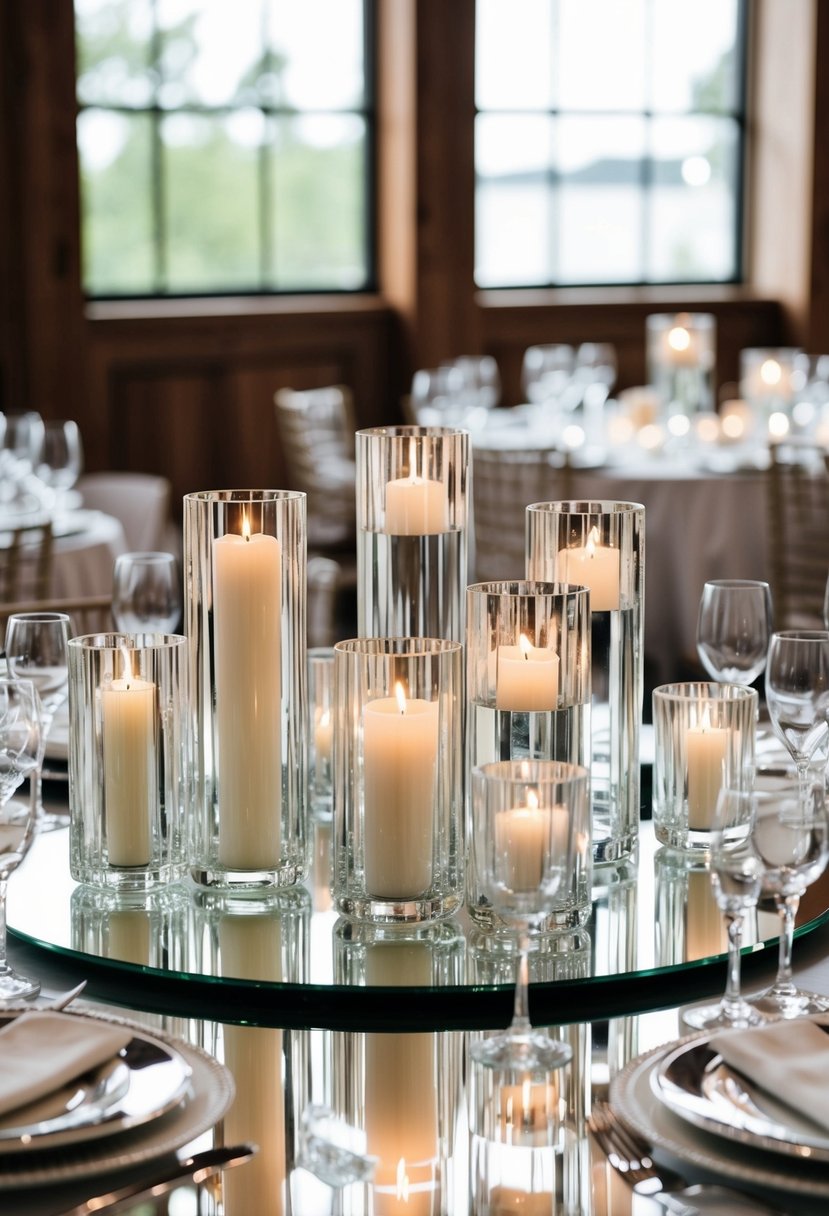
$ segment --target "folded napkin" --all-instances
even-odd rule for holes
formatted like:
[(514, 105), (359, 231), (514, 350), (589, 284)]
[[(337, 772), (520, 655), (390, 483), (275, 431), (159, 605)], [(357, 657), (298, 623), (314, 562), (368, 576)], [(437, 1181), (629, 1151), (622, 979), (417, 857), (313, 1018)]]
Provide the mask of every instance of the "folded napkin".
[(815, 1023), (805, 1019), (784, 1020), (769, 1025), (745, 1030), (727, 1031), (714, 1036), (709, 1041), (710, 1047), (719, 1054), (728, 1066), (738, 1071), (777, 1100), (829, 1132), (829, 1036)]
[(18, 1017), (0, 1031), (0, 1115), (30, 1103), (58, 1089), (115, 1056), (135, 1035), (129, 1028), (58, 1012), (32, 1011)]

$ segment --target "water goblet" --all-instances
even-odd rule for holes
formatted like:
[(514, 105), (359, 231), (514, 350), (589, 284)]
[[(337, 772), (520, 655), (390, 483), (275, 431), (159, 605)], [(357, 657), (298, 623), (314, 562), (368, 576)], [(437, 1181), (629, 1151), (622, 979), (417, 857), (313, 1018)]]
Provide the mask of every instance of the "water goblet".
[(112, 612), (117, 629), (123, 633), (173, 632), (180, 621), (182, 606), (182, 593), (176, 558), (171, 553), (147, 551), (122, 554), (116, 560), (114, 571)]
[(81, 437), (77, 423), (72, 420), (60, 420), (48, 419), (44, 423), (36, 466), (36, 472), (41, 481), (53, 491), (55, 498), (55, 506), (60, 508), (68, 491), (76, 484), (82, 470), (83, 460)]
[(765, 670), (771, 630), (772, 611), (770, 588), (767, 582), (752, 580), (723, 579), (706, 581), (700, 601), (697, 628), (697, 651), (702, 664), (711, 679), (722, 682), (750, 684)]
[(694, 1007), (682, 1011), (682, 1019), (689, 1026), (699, 1029), (741, 1028), (757, 1024), (764, 1020), (760, 1012), (742, 997), (740, 981), (742, 939), (746, 915), (755, 908), (759, 897), (763, 872), (763, 864), (755, 848), (752, 832), (756, 813), (756, 797), (753, 790), (725, 788), (720, 791), (715, 811), (710, 842), (710, 877), (716, 901), (725, 918), (728, 936), (728, 969), (725, 993), (718, 1003)]
[(479, 885), (501, 917), (517, 934), (517, 968), (513, 1020), (505, 1031), (471, 1046), (473, 1058), (484, 1066), (505, 1070), (544, 1071), (564, 1066), (572, 1055), (568, 1046), (531, 1027), (528, 1005), (528, 961), (530, 928), (540, 925), (554, 908), (558, 894), (575, 865), (578, 851), (585, 846), (576, 825), (584, 822), (584, 806), (588, 797), (588, 773), (584, 768), (556, 761), (505, 761), (486, 764), (473, 770), (473, 850)]
[(6, 955), (6, 927), (5, 904), (8, 878), (23, 860), (32, 842), (35, 824), (35, 807), (32, 798), (26, 802), (12, 801), (12, 794), (27, 777), (32, 777), (40, 763), (41, 741), (41, 727), (39, 699), (32, 681), (0, 678), (0, 1005), (37, 995), (40, 990), (40, 982), (18, 975), (8, 962)]
[(70, 619), (66, 614), (53, 612), (12, 613), (7, 622), (5, 640), (6, 663), (9, 675), (17, 679), (30, 679), (38, 694), (40, 701), (40, 753), (36, 773), (33, 779), (31, 799), (34, 805), (38, 830), (44, 831), (67, 826), (67, 817), (45, 812), (42, 801), (42, 776), (43, 760), (50, 730), (56, 713), (68, 696), (68, 643)]
[(774, 731), (787, 748), (797, 768), (800, 796), (805, 805), (808, 799), (810, 780), (810, 764), (816, 751), (829, 735), (827, 716), (829, 709), (829, 631), (807, 630), (787, 630), (772, 634), (769, 647), (765, 680), (766, 701), (769, 715)]
[(758, 791), (755, 797), (756, 810), (752, 835), (754, 848), (763, 865), (761, 893), (773, 896), (781, 922), (778, 969), (775, 981), (769, 989), (747, 999), (761, 1014), (774, 1018), (791, 1018), (827, 1011), (829, 1000), (798, 988), (792, 978), (792, 951), (795, 920), (801, 896), (823, 871), (829, 859), (829, 810), (823, 785), (816, 784), (809, 787), (805, 800), (801, 790)]

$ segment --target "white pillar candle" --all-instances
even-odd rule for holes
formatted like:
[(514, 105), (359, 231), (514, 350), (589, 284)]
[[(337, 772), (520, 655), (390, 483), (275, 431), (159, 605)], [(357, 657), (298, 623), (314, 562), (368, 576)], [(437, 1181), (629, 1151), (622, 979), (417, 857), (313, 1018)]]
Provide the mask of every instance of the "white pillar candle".
[(407, 477), (390, 481), (386, 484), (384, 532), (393, 535), (426, 535), (443, 533), (449, 530), (449, 506), (446, 488), (442, 482), (422, 477), (416, 473), (416, 445), (413, 440), (410, 444), (409, 473)]
[(402, 686), (398, 683), (395, 696), (366, 702), (363, 713), (364, 841), (365, 887), (370, 897), (395, 899), (415, 898), (424, 894), (432, 884), (435, 781), (438, 744), (438, 703), (421, 699), (406, 699)]
[(691, 830), (703, 830), (712, 828), (719, 793), (722, 788), (729, 733), (727, 729), (711, 727), (708, 707), (701, 714), (700, 725), (689, 728), (686, 734), (688, 825)]
[(104, 802), (108, 863), (115, 866), (147, 866), (151, 858), (151, 822), (157, 796), (155, 773), (155, 683), (135, 678), (127, 671), (122, 679), (113, 680), (101, 686), (102, 734), (102, 752), (104, 776)]
[(561, 549), (557, 555), (556, 568), (556, 578), (560, 582), (587, 587), (590, 591), (590, 607), (592, 612), (616, 610), (620, 607), (620, 554), (619, 549), (599, 544), (598, 530), (594, 527), (589, 534), (586, 545)]
[(555, 710), (557, 706), (558, 688), (559, 657), (553, 650), (533, 647), (527, 638), (522, 633), (518, 646), (499, 646), (496, 653), (496, 709), (517, 712), (533, 712)]
[(519, 1084), (501, 1086), (497, 1093), (500, 1138), (503, 1143), (522, 1145), (543, 1145), (549, 1143), (550, 1129), (557, 1121), (558, 1093), (557, 1081), (554, 1075), (551, 1083), (534, 1083), (529, 1077)]
[(548, 1216), (555, 1211), (555, 1197), (551, 1191), (534, 1192), (504, 1185), (495, 1185), (490, 1192), (488, 1211), (491, 1216)]
[(152, 963), (151, 952), (152, 944), (150, 914), (146, 908), (138, 907), (127, 907), (112, 910), (107, 913), (107, 957), (144, 965)]
[[(527, 805), (498, 812), (495, 819), (495, 846), (498, 854), (497, 873), (513, 892), (535, 892), (542, 884), (546, 866), (551, 855), (560, 855), (561, 838), (566, 830), (566, 819), (554, 818), (553, 809), (560, 811), (564, 808), (539, 807), (537, 798), (531, 789), (527, 794)], [(554, 830), (559, 838), (556, 843), (553, 838)]]
[(314, 738), (314, 747), (317, 760), (330, 760), (332, 743), (333, 727), (331, 716), (331, 711), (327, 708), (321, 708), (317, 707), (315, 711)]
[(219, 862), (230, 869), (259, 870), (276, 868), (280, 859), (282, 758), (281, 753), (281, 546), (274, 536), (250, 533), (246, 527), (243, 535), (228, 534), (213, 541), (213, 591), (216, 685), (216, 735), (219, 814)]
[(697, 365), (699, 361), (699, 338), (693, 331), (681, 324), (676, 324), (665, 332), (661, 348), (662, 361), (665, 365), (675, 367), (692, 367)]
[(713, 892), (710, 872), (706, 869), (689, 871), (687, 879), (685, 960), (689, 961), (722, 953), (727, 950), (727, 932), (724, 918)]

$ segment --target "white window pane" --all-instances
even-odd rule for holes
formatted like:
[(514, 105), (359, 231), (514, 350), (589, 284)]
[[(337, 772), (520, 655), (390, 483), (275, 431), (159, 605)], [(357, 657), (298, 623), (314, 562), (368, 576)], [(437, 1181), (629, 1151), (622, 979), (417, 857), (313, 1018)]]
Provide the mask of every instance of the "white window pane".
[(263, 48), (263, 0), (234, 0), (232, 5), (223, 0), (157, 0), (157, 17), (161, 35), (160, 68), (162, 81), (158, 95), (162, 105), (170, 109), (189, 102), (206, 105), (223, 105), (239, 97), (254, 101)]
[(511, 183), (489, 182), (480, 184), (476, 198), (476, 282), (482, 286), (529, 286), (549, 283), (553, 275), (549, 193), (543, 185), (528, 181)]
[(737, 0), (695, 0), (689, 5), (657, 3), (653, 4), (652, 82), (652, 106), (656, 111), (702, 109), (731, 110), (736, 106), (739, 81), (735, 36), (737, 28)]
[(553, 101), (552, 79), (553, 17), (554, 0), (479, 0), (476, 9), (476, 103), (479, 108), (508, 110), (549, 108)]
[(477, 172), (482, 178), (516, 176), (523, 176), (548, 170), (552, 164), (554, 120), (545, 115), (480, 115), (475, 130)]
[(618, 184), (573, 184), (562, 185), (560, 193), (560, 272), (558, 281), (565, 284), (635, 282), (642, 278), (643, 193), (637, 186)]
[(363, 101), (365, 92), (363, 53), (363, 0), (270, 0), (269, 21), (269, 42), (278, 67), (276, 91), (269, 100), (300, 109), (339, 109), (359, 106)]
[(77, 59), (77, 97), (83, 105), (147, 106), (153, 100), (156, 78), (151, 68), (150, 44), (153, 30), (152, 0), (75, 0)]
[(557, 40), (557, 58), (559, 78), (558, 105), (561, 110), (605, 110), (611, 112), (642, 110), (645, 104), (645, 0), (559, 0), (560, 22)]

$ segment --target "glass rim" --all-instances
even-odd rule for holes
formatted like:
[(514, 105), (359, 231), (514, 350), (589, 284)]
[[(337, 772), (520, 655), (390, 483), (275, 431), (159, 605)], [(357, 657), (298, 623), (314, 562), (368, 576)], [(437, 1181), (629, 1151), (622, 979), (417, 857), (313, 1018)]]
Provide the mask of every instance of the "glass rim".
[(808, 641), (813, 640), (829, 641), (829, 630), (811, 629), (789, 629), (787, 630), (777, 630), (772, 632), (770, 636), (770, 645), (775, 639)]
[(517, 579), (513, 580), (492, 580), (467, 585), (467, 593), (498, 597), (505, 596), (516, 599), (530, 599), (554, 596), (566, 597), (571, 595), (575, 598), (588, 595), (590, 589), (582, 584), (556, 581), (525, 580)]
[(306, 496), (305, 491), (276, 489), (219, 489), (190, 492), (184, 495), (184, 502), (229, 503), (295, 501), (304, 500)]
[(562, 515), (605, 515), (609, 516), (633, 514), (646, 511), (643, 503), (624, 500), (556, 500), (547, 502), (538, 502), (527, 505), (526, 513), (535, 512), (539, 514)]
[(697, 702), (701, 700), (718, 701), (738, 701), (758, 698), (758, 691), (748, 685), (734, 682), (699, 681), (687, 681), (683, 682), (673, 682), (658, 686), (653, 689), (653, 697), (661, 700), (679, 703)]
[(716, 313), (681, 310), (676, 312), (657, 312), (648, 314), (646, 318), (646, 327), (658, 328), (666, 324), (688, 326), (699, 328), (713, 328), (716, 324)]
[(724, 578), (722, 579), (708, 579), (703, 586), (745, 588), (753, 588), (753, 587), (770, 589), (770, 583), (765, 580)]
[(534, 759), (536, 760), (511, 760), (493, 761), (472, 767), (472, 775), (475, 780), (496, 782), (508, 785), (541, 786), (575, 784), (589, 781), (590, 771), (587, 767), (558, 760)]
[(339, 640), (333, 647), (335, 654), (374, 657), (396, 657), (413, 658), (460, 653), (463, 649), (463, 643), (449, 639), (425, 637), (389, 636), (387, 637), (363, 637)]
[(460, 427), (434, 426), (419, 426), (415, 424), (402, 424), (400, 425), (389, 425), (358, 429), (355, 433), (357, 437), (378, 438), (451, 438), (469, 435), (468, 429)]
[(69, 647), (77, 651), (102, 652), (106, 651), (119, 652), (126, 648), (132, 651), (147, 651), (180, 648), (189, 641), (185, 635), (150, 631), (144, 633), (140, 632), (128, 633), (110, 633), (102, 632), (75, 636), (69, 639)]
[(168, 551), (154, 550), (137, 550), (135, 551), (129, 551), (117, 555), (115, 563), (116, 566), (126, 559), (130, 560), (137, 563), (144, 563), (157, 560), (162, 559), (166, 562), (177, 562), (176, 555)]
[(71, 623), (71, 618), (69, 614), (55, 611), (34, 611), (30, 612), (18, 612), (9, 614), (7, 620), (7, 624), (13, 620), (18, 620), (33, 623), (49, 623), (60, 622)]

